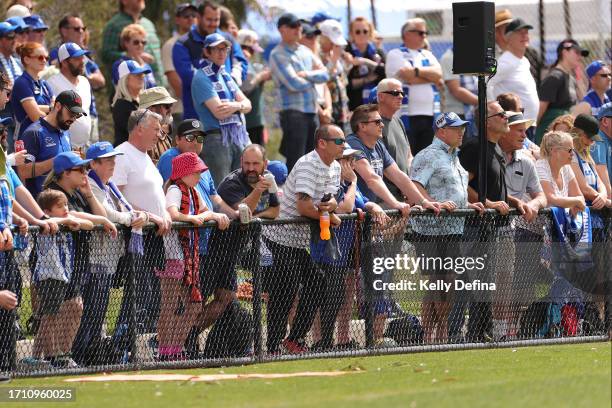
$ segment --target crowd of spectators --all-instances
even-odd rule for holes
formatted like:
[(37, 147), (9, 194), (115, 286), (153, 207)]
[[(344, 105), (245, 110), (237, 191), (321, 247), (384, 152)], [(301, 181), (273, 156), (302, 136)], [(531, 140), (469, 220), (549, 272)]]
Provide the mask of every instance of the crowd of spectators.
[[(533, 226), (539, 210), (548, 206), (567, 208), (569, 217), (612, 206), (612, 116), (610, 64), (596, 59), (585, 68), (591, 88), (583, 96), (575, 80), (589, 52), (573, 39), (564, 39), (557, 48), (557, 62), (541, 77), (542, 65), (530, 46), (530, 24), (502, 9), (496, 13), (497, 72), (488, 83), (486, 112), (479, 112), (475, 78), (452, 73), (452, 48), (439, 61), (428, 48), (426, 20), (411, 18), (398, 30), (403, 45), (384, 54), (371, 22), (360, 16), (350, 22), (347, 39), (338, 20), (320, 12), (307, 22), (288, 12), (277, 19), (280, 41), (264, 61), (256, 32), (241, 28), (229, 10), (211, 1), (180, 4), (175, 11), (176, 33), (162, 45), (153, 23), (142, 15), (146, 0), (119, 0), (119, 9), (104, 27), (99, 58), (87, 48), (88, 28), (79, 14), (65, 15), (57, 24), (62, 42), (48, 52), (45, 37), (48, 27), (28, 0), (14, 2), (0, 26), (0, 257), (0, 372), (15, 367), (16, 310), (21, 300), (21, 281), (16, 252), (30, 250), (32, 308), (36, 329), (32, 354), (21, 362), (30, 366), (76, 367), (93, 364), (91, 353), (101, 337), (113, 279), (127, 254), (138, 267), (133, 298), (124, 297), (116, 330), (130, 326), (129, 310), (143, 311), (138, 319), (145, 332), (156, 333), (156, 357), (163, 362), (198, 356), (199, 335), (218, 320), (237, 298), (239, 254), (254, 245), (234, 221), (244, 217), (329, 219), (340, 252), (330, 258), (326, 240), (319, 240), (299, 223), (265, 231), (260, 244), (267, 300), (267, 352), (301, 353), (308, 350), (307, 334), (316, 326), (313, 350), (354, 347), (348, 328), (361, 279), (354, 261), (355, 231), (337, 215), (364, 212), (371, 213), (379, 240), (372, 245), (373, 256), (392, 256), (400, 252), (404, 232), (410, 227), (417, 252), (439, 257), (460, 256), (462, 236), (477, 227), (483, 244), (471, 249), (484, 252), (487, 243), (541, 236)], [(495, 281), (501, 288), (491, 300), (431, 292), (424, 297), (420, 316), (427, 342), (461, 341), (466, 309), (470, 309), (466, 341), (515, 338), (519, 319), (510, 301), (513, 279), (512, 266), (481, 279)], [(280, 151), (287, 163), (269, 162), (265, 146), (270, 125), (264, 121), (263, 87), (276, 88), (281, 132)], [(441, 211), (491, 209), (505, 216), (514, 207), (522, 217), (519, 227), (502, 221), (485, 229), (459, 217), (438, 218)], [(399, 308), (387, 291), (377, 291), (373, 297), (375, 343), (383, 342), (385, 323)], [(485, 200), (479, 203), (479, 140), (474, 122), (486, 115), (487, 188)], [(96, 104), (110, 103), (115, 134), (100, 135)], [(29, 224), (41, 228), (34, 249), (17, 245), (17, 237), (26, 234)], [(601, 217), (592, 215), (593, 240), (605, 241)], [(453, 271), (442, 268), (426, 272), (449, 283), (456, 277)], [(108, 86), (111, 101), (96, 101), (95, 90)], [(431, 211), (431, 218), (409, 217), (414, 208)], [(190, 222), (195, 228), (172, 229), (172, 221)], [(400, 216), (391, 220), (383, 210), (397, 209)], [(98, 224), (107, 235), (89, 232)], [(72, 232), (57, 233), (60, 224)], [(215, 228), (196, 228), (214, 222)], [(142, 230), (150, 222), (157, 228)]]

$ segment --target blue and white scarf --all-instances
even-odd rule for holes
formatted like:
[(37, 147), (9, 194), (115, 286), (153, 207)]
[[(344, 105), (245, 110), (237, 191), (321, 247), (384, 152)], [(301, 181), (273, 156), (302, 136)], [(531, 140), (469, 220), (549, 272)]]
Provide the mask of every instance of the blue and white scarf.
[[(129, 211), (133, 219), (135, 215), (133, 208), (113, 182), (109, 180), (108, 184), (104, 184), (94, 170), (89, 170), (88, 176), (95, 182), (98, 187), (104, 191), (111, 201), (113, 196)], [(132, 231), (128, 248), (128, 252), (134, 254), (144, 255), (144, 245), (142, 228), (132, 228)]]
[[(202, 69), (204, 73), (212, 83), (214, 91), (222, 102), (231, 101), (236, 101), (235, 97), (238, 87), (223, 66), (218, 66), (208, 60), (204, 60), (204, 65)], [(223, 145), (228, 145), (230, 141), (234, 144), (240, 146), (244, 146), (250, 143), (247, 131), (245, 125), (244, 116), (238, 113), (234, 113), (229, 117), (225, 119), (219, 120), (221, 135), (222, 133), (222, 141)], [(218, 79), (222, 77), (229, 91), (229, 95), (227, 94), (223, 85)]]
[[(377, 54), (377, 50), (374, 44), (370, 42), (368, 42), (365, 53), (365, 56), (354, 43), (350, 43), (352, 54), (356, 57), (364, 57), (378, 62), (382, 58)], [(364, 85), (362, 89), (362, 103), (365, 104), (369, 103), (369, 97), (372, 90), (378, 84), (375, 82)], [(364, 77), (369, 74), (369, 70), (368, 66), (364, 65), (360, 65), (358, 68), (360, 77)]]

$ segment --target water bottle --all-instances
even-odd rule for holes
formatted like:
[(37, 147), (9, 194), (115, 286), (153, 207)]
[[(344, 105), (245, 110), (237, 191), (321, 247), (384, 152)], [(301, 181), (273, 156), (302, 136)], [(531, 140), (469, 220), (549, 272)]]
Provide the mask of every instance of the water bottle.
[(330, 216), (328, 212), (327, 211), (323, 211), (320, 216), (320, 239), (323, 240), (330, 240), (331, 236), (330, 225)]

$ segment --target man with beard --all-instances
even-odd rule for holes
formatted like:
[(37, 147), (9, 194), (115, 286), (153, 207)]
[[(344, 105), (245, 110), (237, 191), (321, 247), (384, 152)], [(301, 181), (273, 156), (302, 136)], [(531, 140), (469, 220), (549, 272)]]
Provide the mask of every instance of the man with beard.
[[(47, 80), (55, 95), (67, 90), (71, 90), (82, 97), (82, 107), (85, 112), (90, 112), (92, 97), (92, 91), (90, 83), (84, 75), (86, 62), (85, 57), (91, 53), (81, 48), (77, 43), (68, 42), (61, 45), (58, 50), (58, 57), (60, 72)], [(91, 117), (87, 115), (83, 115), (76, 120), (74, 125), (70, 131), (70, 141), (74, 150), (85, 150), (91, 142), (90, 140), (91, 128)]]
[(83, 115), (87, 115), (82, 106), (82, 99), (74, 90), (68, 90), (60, 93), (55, 100), (52, 110), (46, 116), (31, 124), (23, 133), (22, 138), (27, 152), (34, 156), (35, 160), (17, 167), (21, 179), (26, 181), (26, 187), (35, 198), (42, 190), (42, 185), (47, 173), (53, 168), (53, 158), (62, 152), (71, 151), (71, 143), (68, 130), (73, 123)]

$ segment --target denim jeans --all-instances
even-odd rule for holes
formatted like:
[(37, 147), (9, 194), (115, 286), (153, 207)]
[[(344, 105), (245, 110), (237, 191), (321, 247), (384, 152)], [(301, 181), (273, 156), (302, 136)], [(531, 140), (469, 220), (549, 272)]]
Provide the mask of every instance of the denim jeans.
[(314, 149), (314, 136), (317, 126), (317, 119), (314, 113), (306, 113), (294, 110), (285, 110), (280, 112), (280, 123), (283, 135), (280, 147), (280, 153), (285, 157), (289, 173), (299, 158)]
[(240, 167), (240, 157), (245, 146), (236, 145), (230, 141), (227, 145), (223, 144), (221, 133), (213, 133), (204, 137), (203, 148), (200, 156), (210, 170), (213, 180), (217, 188), (225, 176), (226, 176), (232, 171)]

